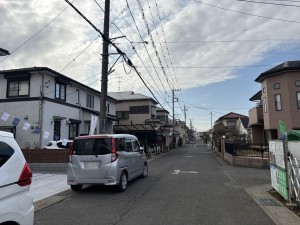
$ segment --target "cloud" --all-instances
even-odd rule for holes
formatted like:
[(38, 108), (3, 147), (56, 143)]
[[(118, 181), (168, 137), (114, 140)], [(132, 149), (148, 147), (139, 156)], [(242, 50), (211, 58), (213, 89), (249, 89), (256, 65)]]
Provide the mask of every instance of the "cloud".
[[(171, 88), (180, 88), (184, 90), (221, 82), (235, 78), (240, 70), (244, 67), (258, 65), (268, 56), (262, 52), (268, 53), (277, 50), (287, 50), (299, 46), (299, 42), (286, 42), (281, 39), (297, 39), (300, 28), (299, 24), (283, 22), (232, 12), (208, 6), (195, 1), (175, 1), (155, 0), (143, 1), (143, 12), (139, 7), (136, 0), (128, 0), (130, 12), (125, 1), (111, 2), (111, 16), (110, 37), (127, 36), (114, 41), (123, 50), (137, 67), (143, 78), (155, 94), (160, 98), (166, 100)], [(94, 41), (99, 34), (70, 7), (63, 11), (67, 6), (66, 2), (59, 0), (46, 1), (38, 0), (29, 0), (25, 2), (16, 0), (3, 0), (0, 6), (1, 33), (0, 38), (0, 47), (8, 50), (13, 53), (0, 64), (0, 69), (9, 69), (38, 66), (46, 66), (59, 72), (64, 68), (62, 73), (100, 90), (102, 42), (101, 38)], [(278, 7), (227, 0), (222, 2), (216, 1), (209, 2), (225, 8), (270, 17), (294, 20), (298, 19), (298, 10), (287, 7)], [(145, 93), (147, 89), (135, 72), (119, 59), (114, 68), (117, 71), (109, 76), (109, 91), (128, 90)], [(74, 5), (85, 15), (101, 30), (103, 29), (103, 11), (92, 1), (74, 1)], [(157, 55), (147, 31), (143, 14), (146, 19), (157, 51)], [(110, 66), (115, 63), (117, 55), (110, 55)], [(16, 48), (35, 34), (37, 35), (14, 52)], [(135, 42), (148, 41), (146, 47), (140, 43)], [(110, 52), (115, 52), (114, 48), (110, 47)], [(279, 63), (277, 58), (273, 63)], [(162, 63), (164, 71), (160, 68)], [(103, 8), (103, 3), (99, 2)], [(134, 47), (137, 53), (132, 49)]]

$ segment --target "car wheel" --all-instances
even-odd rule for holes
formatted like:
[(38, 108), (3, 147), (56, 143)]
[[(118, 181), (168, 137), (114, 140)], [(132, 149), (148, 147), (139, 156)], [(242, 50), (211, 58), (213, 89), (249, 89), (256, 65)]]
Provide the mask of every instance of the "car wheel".
[(71, 189), (74, 191), (81, 191), (83, 185), (71, 185)]
[(118, 191), (123, 192), (126, 190), (128, 182), (128, 180), (126, 172), (122, 172), (122, 174), (121, 174), (119, 183), (117, 187), (118, 189)]
[(144, 163), (143, 170), (143, 172), (141, 176), (143, 178), (147, 177), (148, 173), (148, 167), (147, 163)]

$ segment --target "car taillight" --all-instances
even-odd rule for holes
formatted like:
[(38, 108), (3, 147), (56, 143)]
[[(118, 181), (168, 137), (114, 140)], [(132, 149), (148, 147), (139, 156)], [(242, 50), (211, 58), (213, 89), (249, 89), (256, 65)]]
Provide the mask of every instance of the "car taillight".
[(32, 180), (31, 181), (32, 177), (32, 172), (27, 162), (26, 161), (20, 176), (18, 182), (17, 182), (19, 186), (25, 186), (30, 185)]
[(73, 142), (69, 150), (69, 162), (73, 163), (72, 162), (72, 158), (71, 160), (73, 154), (74, 144), (74, 142)]
[(113, 137), (112, 139), (112, 147), (111, 158), (111, 162), (113, 162), (117, 160), (118, 156), (116, 146), (116, 141)]
[(69, 155), (70, 157), (73, 153), (74, 143), (74, 141), (69, 149)]

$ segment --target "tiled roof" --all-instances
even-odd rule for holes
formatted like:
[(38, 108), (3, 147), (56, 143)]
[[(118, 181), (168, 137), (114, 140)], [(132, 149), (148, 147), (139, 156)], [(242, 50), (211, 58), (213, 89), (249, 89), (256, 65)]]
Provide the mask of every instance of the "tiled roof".
[(249, 118), (247, 116), (232, 112), (229, 113), (219, 118), (220, 119), (229, 119), (244, 118)]
[(255, 80), (257, 82), (261, 83), (266, 77), (279, 72), (287, 71), (300, 70), (300, 61), (287, 61), (285, 62), (280, 64), (260, 74)]
[(146, 96), (142, 94), (136, 93), (136, 94), (132, 91), (128, 91), (124, 92), (109, 92), (108, 95), (120, 101), (129, 100), (149, 100), (155, 102), (157, 105), (157, 102), (152, 98), (148, 96)]

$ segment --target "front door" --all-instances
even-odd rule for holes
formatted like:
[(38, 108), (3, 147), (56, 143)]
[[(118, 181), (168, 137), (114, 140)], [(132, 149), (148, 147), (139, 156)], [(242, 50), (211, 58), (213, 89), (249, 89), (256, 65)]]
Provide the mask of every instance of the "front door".
[(56, 141), (61, 139), (61, 122), (60, 120), (56, 120), (55, 122), (54, 120), (54, 138), (52, 138)]

